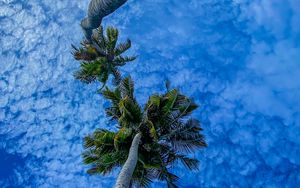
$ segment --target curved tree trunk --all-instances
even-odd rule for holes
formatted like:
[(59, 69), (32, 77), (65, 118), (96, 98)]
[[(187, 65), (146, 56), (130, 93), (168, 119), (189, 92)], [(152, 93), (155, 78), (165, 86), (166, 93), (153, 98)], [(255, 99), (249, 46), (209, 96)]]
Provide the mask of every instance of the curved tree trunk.
[(128, 157), (125, 163), (122, 168), (117, 180), (115, 187), (116, 188), (129, 188), (130, 186), (131, 179), (138, 160), (138, 153), (139, 143), (141, 139), (141, 133), (137, 133), (139, 134), (136, 134), (133, 140), (130, 148)]
[(84, 31), (87, 40), (89, 40), (91, 39), (92, 31), (93, 29), (98, 28), (101, 24), (103, 18), (108, 15), (112, 13), (126, 2), (128, 0), (91, 0), (89, 4), (88, 12), (87, 17), (82, 20), (81, 22), (81, 26)]

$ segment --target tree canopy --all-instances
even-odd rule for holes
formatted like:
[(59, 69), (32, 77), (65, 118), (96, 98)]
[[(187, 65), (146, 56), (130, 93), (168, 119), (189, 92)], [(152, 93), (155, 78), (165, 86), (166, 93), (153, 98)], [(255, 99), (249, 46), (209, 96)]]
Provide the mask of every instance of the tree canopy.
[(131, 42), (129, 39), (122, 43), (117, 44), (119, 33), (117, 29), (112, 27), (108, 27), (106, 31), (106, 36), (104, 34), (102, 26), (93, 31), (93, 33), (91, 42), (87, 40), (82, 41), (80, 49), (72, 45), (74, 50), (73, 53), (75, 59), (81, 61), (80, 68), (75, 74), (75, 78), (85, 83), (91, 83), (97, 80), (105, 86), (106, 83), (110, 75), (113, 75), (115, 85), (118, 84), (121, 79), (121, 75), (117, 67), (123, 66), (127, 63), (135, 60), (137, 56), (126, 56), (122, 55), (131, 47)]
[(102, 95), (110, 101), (111, 105), (106, 108), (106, 113), (111, 119), (111, 121), (115, 121), (119, 124), (119, 129), (116, 133), (103, 129), (98, 129), (92, 134), (86, 137), (84, 143), (85, 151), (83, 155), (85, 163), (92, 166), (87, 172), (91, 174), (106, 174), (112, 171), (115, 167), (119, 167), (123, 165), (127, 158), (131, 142), (135, 134), (142, 132), (142, 137), (139, 149), (139, 159), (132, 178), (133, 182), (140, 186), (145, 187), (155, 179), (166, 181), (169, 187), (176, 187), (176, 182), (179, 178), (169, 170), (178, 161), (182, 163), (188, 170), (197, 170), (199, 162), (197, 159), (188, 156), (197, 149), (206, 146), (199, 121), (190, 117), (191, 114), (198, 106), (189, 98), (180, 93), (177, 89), (170, 90), (163, 94), (157, 94), (150, 96), (148, 102), (142, 109), (134, 97), (134, 84), (130, 77), (125, 77), (116, 88), (112, 90), (107, 87), (102, 91)]

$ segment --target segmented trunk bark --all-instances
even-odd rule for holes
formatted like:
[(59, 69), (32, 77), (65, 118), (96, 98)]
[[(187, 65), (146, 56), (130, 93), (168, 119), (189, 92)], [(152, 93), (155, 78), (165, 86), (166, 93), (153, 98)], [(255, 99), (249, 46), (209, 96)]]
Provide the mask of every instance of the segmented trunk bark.
[(131, 179), (138, 160), (138, 153), (139, 143), (141, 139), (141, 133), (137, 133), (139, 134), (136, 134), (133, 140), (130, 148), (128, 157), (125, 163), (122, 168), (117, 180), (115, 187), (116, 188), (129, 188), (130, 186)]

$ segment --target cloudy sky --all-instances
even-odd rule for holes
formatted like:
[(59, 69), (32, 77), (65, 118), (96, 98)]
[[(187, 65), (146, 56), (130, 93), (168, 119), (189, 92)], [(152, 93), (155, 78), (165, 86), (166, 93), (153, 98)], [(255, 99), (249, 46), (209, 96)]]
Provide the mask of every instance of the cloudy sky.
[[(201, 120), (209, 147), (194, 154), (201, 162), (200, 172), (188, 172), (180, 165), (173, 170), (181, 177), (179, 187), (294, 187), (300, 184), (300, 23), (300, 0), (205, 0), (129, 0), (126, 5), (104, 20), (104, 25), (119, 27), (121, 39), (131, 38), (133, 45), (131, 53), (139, 55), (136, 61), (122, 69), (124, 74), (131, 74), (136, 84), (136, 97), (143, 104), (151, 94), (163, 91), (164, 80), (168, 79), (185, 94), (192, 97), (201, 106), (193, 116)], [(71, 44), (78, 45), (83, 37), (79, 23), (86, 13), (89, 0), (0, 0), (0, 152), (0, 187), (112, 187), (118, 171), (108, 176), (87, 176), (80, 155), (82, 149), (82, 138), (97, 128), (106, 126), (108, 120), (105, 116), (103, 106), (106, 102), (96, 92), (98, 85), (85, 85), (74, 79), (72, 74), (80, 66), (71, 56)], [(152, 187), (165, 187), (165, 183), (155, 182)]]

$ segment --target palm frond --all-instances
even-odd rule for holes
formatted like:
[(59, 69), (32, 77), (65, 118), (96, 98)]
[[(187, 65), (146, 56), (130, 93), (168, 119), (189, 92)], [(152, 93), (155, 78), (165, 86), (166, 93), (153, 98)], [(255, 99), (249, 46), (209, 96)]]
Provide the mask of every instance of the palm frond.
[(84, 83), (89, 84), (95, 81), (96, 80), (96, 76), (89, 74), (89, 72), (85, 70), (79, 70), (74, 73), (74, 77)]
[(125, 127), (121, 128), (115, 136), (114, 141), (114, 146), (116, 150), (120, 150), (119, 149), (122, 144), (126, 144), (127, 141), (130, 144), (130, 139), (129, 142), (128, 141), (129, 138), (132, 137), (132, 129), (128, 128), (123, 128)]
[(98, 158), (94, 165), (87, 171), (87, 173), (92, 175), (96, 174), (100, 174), (104, 175), (112, 172), (113, 168), (116, 167), (121, 166), (119, 165), (123, 164), (127, 157), (127, 154), (123, 151), (117, 151), (113, 152), (107, 153), (106, 154), (99, 156), (97, 156)]
[(199, 161), (197, 159), (189, 158), (183, 155), (176, 155), (176, 158), (180, 160), (184, 166), (190, 170), (198, 170), (199, 168)]
[(120, 125), (123, 126), (127, 127), (132, 125), (136, 125), (136, 126), (141, 122), (142, 118), (141, 110), (139, 106), (136, 102), (135, 100), (131, 99), (127, 96), (125, 98), (121, 100), (119, 104), (119, 108), (121, 113), (119, 120)]
[(165, 82), (165, 85), (167, 92), (171, 90), (170, 89), (171, 84), (169, 79), (168, 78)]
[(179, 94), (174, 104), (174, 108), (179, 110), (182, 113), (181, 116), (186, 116), (188, 115), (193, 111), (198, 108), (198, 106), (194, 101), (183, 95)]
[(112, 73), (114, 77), (113, 82), (114, 85), (117, 86), (119, 85), (122, 79), (120, 71), (116, 68), (112, 68)]
[(135, 98), (133, 97), (134, 91), (134, 84), (130, 76), (122, 80), (119, 87), (123, 98), (125, 98), (127, 96), (131, 99)]
[(106, 146), (110, 147), (113, 146), (114, 142), (114, 138), (116, 133), (114, 132), (109, 131), (104, 129), (98, 129), (91, 135), (87, 135), (89, 136), (84, 137), (84, 147), (85, 149), (96, 148), (94, 147), (103, 149), (101, 151), (109, 148), (105, 148)]
[(150, 96), (148, 101), (147, 104), (148, 109), (150, 106), (155, 106), (159, 107), (161, 102), (161, 97), (158, 95), (154, 95)]
[(153, 178), (151, 174), (148, 170), (144, 168), (142, 163), (138, 162), (132, 177), (133, 183), (139, 187), (146, 187), (151, 183)]
[(90, 148), (95, 146), (95, 141), (93, 136), (88, 136), (84, 137), (84, 147), (85, 149)]
[(131, 47), (131, 42), (128, 38), (127, 41), (123, 43), (118, 44), (115, 49), (115, 52), (114, 52), (116, 56), (118, 56), (125, 52), (126, 51)]
[(177, 185), (172, 182), (167, 182), (168, 188), (179, 188)]
[(121, 100), (121, 94), (119, 89), (117, 88), (113, 91), (111, 90), (107, 87), (105, 87), (105, 89), (100, 91), (100, 92), (106, 99), (110, 100), (111, 104), (111, 106), (106, 108), (105, 110), (107, 115), (113, 119), (111, 120), (118, 120), (120, 118), (121, 114), (120, 107), (119, 109), (119, 104)]
[(73, 49), (72, 54), (76, 60), (92, 61), (96, 59), (97, 58), (97, 54), (96, 49), (92, 46), (88, 44), (82, 44), (83, 47), (77, 48), (73, 45), (71, 45)]
[(109, 75), (109, 71), (107, 69), (103, 69), (103, 71), (99, 71), (98, 74), (98, 79), (102, 84), (103, 82), (103, 85), (104, 87), (108, 79)]
[(150, 170), (153, 176), (154, 177), (160, 180), (165, 181), (163, 180), (167, 181), (168, 185), (171, 184), (169, 185), (177, 186), (173, 183), (179, 180), (179, 177), (172, 173), (168, 171), (166, 167), (162, 167), (158, 169), (150, 169), (149, 172)]
[(99, 27), (95, 30), (93, 31), (92, 40), (93, 44), (95, 45), (97, 50), (101, 55), (106, 56), (107, 54), (107, 47), (108, 39), (104, 36), (103, 31), (103, 27), (101, 26)]
[(119, 108), (117, 107), (110, 107), (105, 109), (106, 113), (107, 116), (111, 117), (111, 120), (119, 120), (119, 119), (121, 116), (122, 115)]
[(95, 154), (92, 150), (88, 150), (84, 152), (83, 153), (82, 155), (83, 159), (83, 163), (86, 164), (91, 164), (95, 163), (98, 159), (97, 155), (95, 155)]
[(108, 71), (106, 67), (106, 59), (104, 58), (98, 58), (97, 60), (90, 62), (82, 62), (80, 66), (80, 70), (76, 71), (74, 75), (76, 79), (78, 79), (83, 82), (88, 84), (97, 80), (98, 80), (103, 83), (104, 83), (107, 81), (108, 77)]
[(164, 135), (161, 139), (165, 139), (167, 141), (171, 143), (172, 147), (176, 150), (187, 152), (189, 153), (194, 151), (195, 149), (200, 148), (208, 146), (207, 145), (204, 139), (204, 136), (199, 132), (203, 129), (200, 126), (200, 122), (194, 119), (190, 119), (185, 123), (179, 123), (175, 129), (168, 134)]
[(162, 109), (162, 113), (163, 111), (164, 115), (166, 115), (171, 112), (174, 105), (176, 101), (178, 95), (178, 91), (175, 89), (174, 89), (170, 91), (165, 94), (164, 99), (165, 103), (163, 108)]
[(112, 102), (112, 103), (117, 104), (120, 102), (121, 98), (121, 94), (119, 90), (120, 89), (116, 89), (113, 91), (111, 90), (107, 87), (105, 87), (105, 90), (102, 90), (101, 93), (103, 96), (104, 97)]
[(118, 56), (114, 58), (113, 62), (115, 66), (123, 66), (128, 62), (134, 61), (137, 57), (138, 56)]
[(115, 133), (107, 130), (102, 129), (98, 129), (91, 135), (85, 137), (84, 139), (84, 143), (85, 153), (84, 151), (82, 155), (83, 157), (83, 162), (86, 164), (93, 164), (98, 163), (101, 157), (114, 151), (114, 143)]
[(158, 138), (157, 132), (155, 128), (155, 127), (152, 122), (148, 120), (147, 122), (146, 120), (146, 123), (149, 129), (150, 136), (156, 141)]
[(107, 36), (108, 40), (107, 49), (108, 49), (110, 53), (113, 53), (114, 51), (114, 47), (115, 49), (118, 38), (118, 30), (112, 27), (108, 27), (106, 33), (107, 31)]

